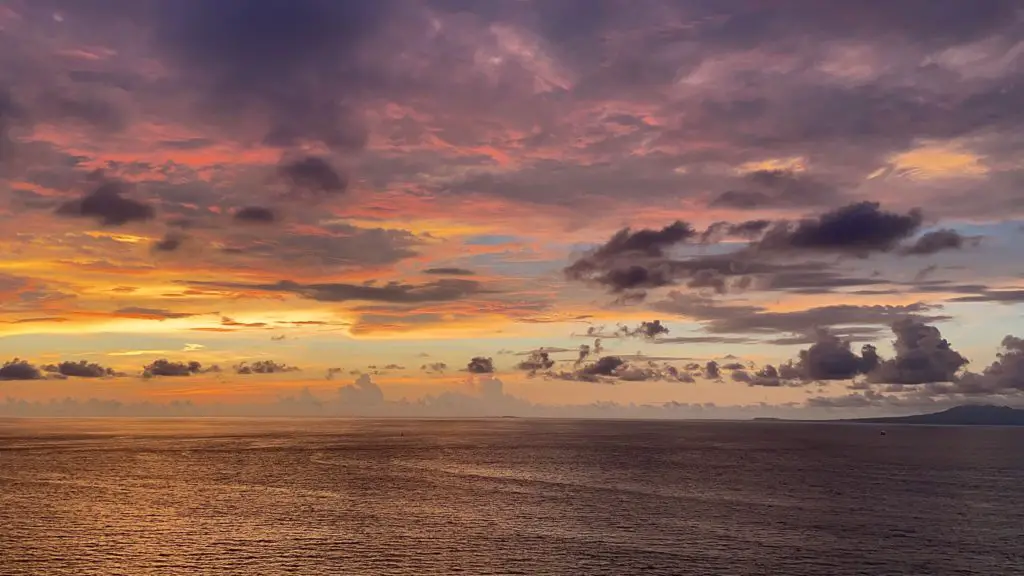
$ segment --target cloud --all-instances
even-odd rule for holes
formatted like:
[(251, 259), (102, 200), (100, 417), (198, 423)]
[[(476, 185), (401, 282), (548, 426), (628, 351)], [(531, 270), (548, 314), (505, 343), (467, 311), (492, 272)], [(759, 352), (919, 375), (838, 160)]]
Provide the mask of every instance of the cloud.
[(428, 373), (443, 374), (448, 368), (447, 364), (443, 362), (434, 362), (432, 363), (424, 364), (421, 366), (421, 370)]
[(305, 157), (285, 162), (278, 167), (279, 175), (292, 187), (292, 192), (300, 196), (331, 194), (343, 193), (348, 185), (347, 177), (340, 173), (326, 159), (315, 157)]
[(662, 324), (660, 320), (655, 320), (651, 321), (644, 321), (634, 329), (630, 330), (625, 327), (624, 335), (637, 336), (649, 340), (654, 340), (663, 335), (669, 334), (670, 330)]
[[(865, 257), (871, 253), (892, 251), (919, 229), (923, 221), (922, 213), (915, 209), (904, 215), (882, 211), (878, 202), (860, 202), (829, 211), (817, 217), (797, 221), (779, 220), (768, 226), (753, 220), (746, 232), (752, 240), (748, 245), (724, 254), (672, 257), (665, 251), (670, 247), (681, 247), (697, 234), (689, 225), (679, 222), (660, 230), (644, 230), (634, 233), (624, 228), (603, 245), (579, 257), (563, 270), (568, 279), (602, 286), (625, 301), (643, 300), (646, 290), (684, 284), (694, 290), (711, 290), (719, 294), (737, 290), (827, 291), (834, 288), (881, 283), (878, 279), (850, 278), (829, 270), (829, 265), (818, 262), (791, 262), (793, 256), (846, 255)], [(729, 224), (715, 223), (699, 237), (705, 242), (717, 239), (730, 231)]]
[(347, 385), (338, 389), (338, 395), (342, 404), (348, 406), (361, 407), (376, 406), (384, 403), (385, 397), (382, 389), (376, 384), (372, 380), (371, 376), (367, 374), (361, 374), (353, 384)]
[(98, 185), (94, 190), (77, 200), (69, 201), (62, 204), (57, 208), (56, 213), (63, 216), (95, 219), (105, 226), (119, 226), (132, 222), (139, 222), (151, 220), (155, 217), (155, 211), (150, 205), (122, 196), (128, 191), (128, 187), (125, 183), (115, 180), (109, 180)]
[(153, 250), (157, 252), (172, 252), (178, 250), (186, 240), (186, 238), (183, 234), (169, 233), (160, 240), (153, 243)]
[(43, 374), (38, 368), (26, 361), (15, 357), (13, 360), (7, 361), (0, 367), (0, 381), (7, 380), (36, 380), (44, 378)]
[(733, 223), (722, 221), (711, 224), (701, 235), (701, 242), (707, 243), (712, 242), (717, 242), (728, 237), (735, 237), (749, 240), (753, 240), (761, 236), (771, 225), (773, 221), (762, 219), (757, 220), (750, 220), (737, 223)]
[(937, 328), (912, 319), (903, 319), (893, 323), (892, 330), (897, 338), (893, 344), (896, 354), (894, 358), (883, 361), (869, 375), (869, 381), (882, 383), (910, 385), (954, 381), (959, 370), (968, 364), (968, 360), (953, 349)]
[(239, 375), (284, 373), (300, 371), (297, 367), (288, 365), (271, 360), (260, 360), (252, 362), (243, 362), (233, 366), (234, 372)]
[(204, 369), (201, 363), (196, 361), (180, 362), (171, 361), (166, 359), (159, 359), (143, 367), (143, 377), (149, 377), (166, 376), (175, 377), (188, 376), (205, 372), (219, 372), (219, 368), (214, 366)]
[(474, 271), (462, 268), (448, 267), (441, 267), (437, 268), (428, 268), (423, 271), (424, 274), (435, 275), (468, 276), (476, 275)]
[(178, 319), (187, 318), (202, 315), (198, 313), (180, 312), (176, 312), (165, 309), (133, 306), (116, 309), (113, 313), (114, 315), (131, 318), (157, 320)]
[[(984, 369), (980, 374), (969, 372), (954, 380), (951, 386), (936, 386), (930, 391), (936, 393), (948, 393), (972, 395), (989, 394), (1024, 393), (1024, 339), (1007, 334), (1002, 340), (995, 361)], [(948, 353), (943, 353), (947, 371), (951, 368), (954, 360)]]
[(922, 212), (916, 209), (904, 214), (882, 211), (879, 203), (866, 201), (848, 205), (825, 213), (816, 218), (801, 220), (795, 223), (783, 222), (772, 226), (755, 246), (759, 250), (782, 251), (821, 251), (843, 253), (864, 257), (873, 252), (887, 252), (896, 248), (900, 242), (914, 234), (924, 222)]
[(721, 373), (719, 364), (715, 361), (711, 360), (706, 363), (704, 367), (704, 377), (708, 379), (717, 381), (721, 379)]
[(789, 170), (775, 169), (773, 170), (757, 170), (745, 174), (744, 183), (749, 188), (726, 191), (711, 201), (709, 205), (714, 208), (731, 208), (745, 210), (786, 207), (805, 207), (809, 205), (820, 205), (834, 200), (838, 193), (835, 187), (818, 181), (809, 175)]
[(249, 206), (238, 209), (234, 214), (233, 219), (237, 222), (241, 223), (264, 224), (274, 223), (277, 219), (276, 213), (272, 209), (259, 206)]
[[(865, 305), (839, 304), (782, 312), (772, 312), (758, 306), (739, 304), (720, 304), (711, 298), (673, 291), (663, 300), (655, 303), (651, 306), (660, 312), (680, 315), (701, 322), (704, 331), (713, 334), (745, 334), (745, 340), (750, 341), (750, 335), (770, 335), (779, 343), (786, 343), (787, 338), (799, 343), (809, 339), (814, 342), (820, 328), (830, 328), (831, 333), (841, 333), (853, 336), (868, 336), (890, 326), (896, 320), (909, 317), (927, 321), (949, 320), (950, 316), (938, 313), (940, 305), (921, 302), (902, 305)], [(685, 343), (671, 338), (657, 340), (666, 343)], [(780, 332), (790, 336), (779, 336)]]
[(60, 374), (64, 376), (73, 377), (90, 378), (111, 377), (119, 374), (113, 369), (96, 363), (91, 363), (85, 360), (76, 362), (70, 361), (65, 361), (55, 364), (43, 366), (43, 371), (47, 372)]
[(800, 351), (798, 361), (780, 367), (778, 371), (781, 377), (787, 379), (797, 378), (803, 381), (821, 381), (848, 380), (871, 372), (877, 369), (880, 359), (873, 345), (864, 344), (860, 356), (852, 351), (850, 342), (832, 334), (828, 330), (820, 329), (816, 342), (807, 349)]
[(380, 286), (364, 284), (330, 283), (302, 284), (292, 281), (285, 280), (272, 284), (254, 284), (195, 281), (188, 283), (193, 286), (245, 291), (282, 292), (295, 294), (303, 298), (325, 302), (368, 301), (407, 304), (434, 302), (446, 302), (462, 299), (481, 291), (480, 284), (475, 281), (456, 279), (442, 279), (435, 282), (416, 285), (393, 282)]
[(958, 232), (951, 229), (942, 229), (928, 232), (919, 237), (914, 243), (902, 249), (901, 253), (907, 255), (912, 255), (917, 256), (934, 254), (941, 251), (952, 250), (958, 250), (963, 248), (967, 239)]
[(352, 100), (371, 87), (379, 76), (374, 64), (363, 58), (381, 27), (387, 22), (386, 14), (394, 3), (388, 0), (370, 3), (303, 0), (288, 3), (229, 1), (215, 7), (201, 0), (185, 0), (181, 2), (160, 2), (150, 17), (156, 26), (155, 39), (181, 83), (197, 92), (204, 117), (244, 133), (246, 127), (232, 124), (231, 116), (266, 118), (260, 139), (267, 145), (289, 147), (308, 141), (319, 142), (336, 149), (351, 150), (365, 146), (367, 131)]
[(495, 369), (494, 370), (493, 360), (488, 357), (473, 357), (467, 365), (467, 371), (474, 374), (486, 374), (493, 373)]
[(534, 373), (545, 370), (549, 370), (555, 365), (555, 361), (551, 359), (548, 351), (539, 350), (530, 352), (529, 357), (520, 362), (516, 366), (517, 369)]

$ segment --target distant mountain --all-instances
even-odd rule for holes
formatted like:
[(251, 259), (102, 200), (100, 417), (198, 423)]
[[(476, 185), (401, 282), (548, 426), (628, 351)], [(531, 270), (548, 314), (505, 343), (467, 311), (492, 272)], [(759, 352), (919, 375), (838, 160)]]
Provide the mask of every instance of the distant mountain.
[(1016, 409), (1005, 406), (983, 405), (961, 405), (941, 412), (898, 417), (866, 418), (842, 420), (843, 422), (864, 423), (918, 424), (945, 425), (986, 425), (1009, 426), (1024, 426), (1024, 409)]

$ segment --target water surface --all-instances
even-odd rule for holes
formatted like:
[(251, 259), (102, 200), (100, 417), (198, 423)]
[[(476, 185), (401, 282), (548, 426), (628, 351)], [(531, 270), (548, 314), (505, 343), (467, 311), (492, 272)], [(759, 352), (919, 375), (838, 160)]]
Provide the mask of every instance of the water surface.
[(503, 420), (86, 420), (0, 420), (0, 575), (358, 575), (505, 574), (554, 575), (696, 574), (833, 575), (987, 575), (1024, 574), (1024, 428), (889, 427), (884, 437), (872, 426), (814, 424)]

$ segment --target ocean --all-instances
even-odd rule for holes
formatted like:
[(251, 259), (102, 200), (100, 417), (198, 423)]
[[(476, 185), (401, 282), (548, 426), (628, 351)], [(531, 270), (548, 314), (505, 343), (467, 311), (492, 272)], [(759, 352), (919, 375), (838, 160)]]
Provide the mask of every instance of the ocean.
[(870, 425), (718, 422), (576, 421), (509, 419), (461, 420), (359, 420), (137, 419), (0, 420), (0, 572), (3, 576), (166, 575), (614, 575), (1024, 575), (1024, 428), (887, 426), (886, 436)]

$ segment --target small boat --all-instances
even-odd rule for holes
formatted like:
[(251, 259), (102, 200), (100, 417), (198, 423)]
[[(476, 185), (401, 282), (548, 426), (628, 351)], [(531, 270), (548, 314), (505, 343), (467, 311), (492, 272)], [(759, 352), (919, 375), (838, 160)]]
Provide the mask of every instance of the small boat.
[(884, 430), (881, 430), (880, 435), (882, 436), (884, 436), (888, 433)]

